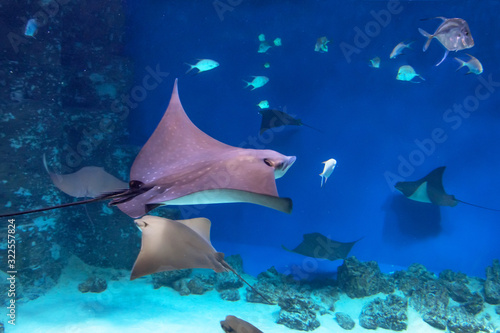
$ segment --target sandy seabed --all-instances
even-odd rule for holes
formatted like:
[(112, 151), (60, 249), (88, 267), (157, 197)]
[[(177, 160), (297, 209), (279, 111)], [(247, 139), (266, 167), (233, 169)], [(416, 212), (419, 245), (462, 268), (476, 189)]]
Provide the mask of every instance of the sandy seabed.
[[(278, 305), (268, 305), (257, 303), (249, 303), (245, 301), (243, 295), (241, 300), (234, 302), (225, 301), (220, 298), (218, 292), (214, 290), (202, 295), (181, 296), (173, 289), (164, 287), (154, 290), (149, 277), (132, 281), (128, 280), (128, 271), (119, 272), (122, 277), (117, 280), (109, 280), (109, 270), (97, 269), (87, 266), (77, 259), (73, 259), (65, 269), (57, 285), (44, 295), (34, 300), (16, 305), (16, 325), (12, 326), (3, 320), (6, 332), (39, 333), (43, 332), (72, 333), (89, 332), (96, 333), (179, 332), (208, 333), (223, 332), (218, 323), (230, 314), (246, 320), (265, 332), (299, 332), (275, 323), (280, 309)], [(347, 313), (357, 323), (352, 331), (346, 331), (339, 327), (331, 313), (316, 317), (322, 325), (313, 332), (319, 333), (344, 332), (374, 332), (360, 327), (358, 319), (362, 306), (376, 297), (385, 295), (381, 294), (361, 299), (351, 299), (344, 294), (335, 304), (336, 311)], [(78, 284), (86, 280), (90, 272), (99, 276), (107, 273), (108, 289), (101, 293), (81, 293), (78, 289)], [(408, 331), (421, 333), (442, 332), (427, 325), (413, 309), (408, 307)], [(245, 288), (241, 288), (239, 293), (244, 293)], [(380, 328), (379, 331), (391, 332)]]

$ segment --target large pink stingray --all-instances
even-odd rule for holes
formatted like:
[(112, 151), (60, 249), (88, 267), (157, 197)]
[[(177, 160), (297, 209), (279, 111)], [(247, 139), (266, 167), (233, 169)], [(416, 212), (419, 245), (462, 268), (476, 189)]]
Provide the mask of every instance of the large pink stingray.
[(1, 215), (0, 217), (13, 216), (37, 211), (41, 211), (108, 199), (114, 199), (109, 205), (115, 205), (129, 216), (135, 218), (141, 217), (156, 207), (163, 205), (187, 205), (244, 202), (257, 204), (288, 213), (292, 211), (292, 201), (288, 198), (282, 198), (278, 196), (275, 179), (283, 176), (295, 161), (295, 156), (286, 156), (271, 150), (247, 149), (229, 146), (210, 137), (195, 126), (187, 116), (180, 102), (176, 79), (169, 105), (161, 121), (152, 135), (134, 161), (130, 173), (129, 189), (78, 202), (23, 212)]

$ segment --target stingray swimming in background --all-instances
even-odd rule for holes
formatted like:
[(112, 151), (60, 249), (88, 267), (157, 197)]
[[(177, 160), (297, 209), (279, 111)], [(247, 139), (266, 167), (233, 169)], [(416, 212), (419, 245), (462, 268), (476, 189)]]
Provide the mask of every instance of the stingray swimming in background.
[(454, 195), (450, 195), (445, 192), (442, 181), (443, 174), (446, 167), (442, 166), (435, 169), (424, 177), (416, 181), (399, 182), (395, 184), (395, 188), (408, 198), (419, 202), (430, 203), (440, 206), (447, 206), (454, 207), (460, 202), (469, 205), (485, 209), (496, 211), (500, 211), (500, 210), (485, 207), (473, 204), (457, 199)]
[(300, 126), (305, 126), (313, 129), (319, 131), (319, 130), (306, 124), (302, 123), (301, 119), (297, 119), (283, 111), (272, 109), (263, 109), (258, 112), (262, 115), (262, 118), (260, 130), (260, 134), (264, 133), (267, 130), (278, 127), (283, 126), (289, 125)]
[(92, 166), (84, 167), (74, 173), (68, 174), (59, 174), (51, 172), (49, 169), (44, 154), (43, 159), (44, 166), (54, 185), (63, 192), (73, 197), (80, 198), (95, 198), (105, 194), (127, 189), (128, 185), (127, 183), (122, 181), (105, 171), (104, 168)]
[(327, 259), (332, 261), (340, 259), (346, 259), (353, 246), (361, 239), (358, 239), (357, 241), (345, 243), (333, 240), (319, 233), (303, 234), (303, 241), (295, 248), (291, 250), (282, 245), (282, 248), (287, 251), (319, 259)]
[(205, 218), (197, 218), (185, 220), (172, 220), (156, 216), (147, 215), (134, 221), (142, 232), (141, 249), (131, 272), (130, 280), (155, 273), (183, 269), (206, 268), (211, 269), (218, 273), (231, 271), (254, 291), (270, 304), (268, 300), (239, 275), (224, 259), (224, 254), (215, 250), (210, 241), (210, 235), (211, 221)]
[(245, 202), (261, 205), (291, 214), (292, 206), (291, 199), (278, 197), (275, 179), (282, 177), (296, 160), (296, 156), (285, 156), (275, 151), (258, 149), (247, 149), (230, 146), (216, 140), (204, 133), (193, 124), (187, 116), (180, 102), (176, 79), (169, 105), (159, 124), (134, 161), (130, 173), (129, 189), (106, 194), (92, 199), (22, 212), (0, 215), (0, 217), (12, 216), (112, 199), (109, 205), (115, 205), (126, 214), (133, 218), (141, 217), (156, 207), (163, 205), (188, 205)]

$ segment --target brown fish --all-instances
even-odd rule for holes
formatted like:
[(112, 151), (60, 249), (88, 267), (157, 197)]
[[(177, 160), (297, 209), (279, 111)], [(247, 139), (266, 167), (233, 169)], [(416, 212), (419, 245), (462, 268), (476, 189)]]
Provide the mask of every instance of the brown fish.
[(418, 29), (421, 34), (428, 39), (422, 50), (425, 52), (429, 46), (433, 38), (435, 38), (445, 47), (446, 51), (441, 61), (436, 66), (442, 63), (450, 51), (457, 51), (470, 48), (474, 46), (474, 42), (468, 25), (466, 21), (460, 18), (453, 18), (449, 19), (444, 17), (435, 17), (444, 21), (437, 29), (434, 34), (430, 34), (420, 28)]

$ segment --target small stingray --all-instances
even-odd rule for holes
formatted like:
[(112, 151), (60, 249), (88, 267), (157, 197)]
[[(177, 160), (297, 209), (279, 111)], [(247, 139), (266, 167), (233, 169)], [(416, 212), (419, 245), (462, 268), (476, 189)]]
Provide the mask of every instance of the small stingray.
[(448, 206), (452, 207), (456, 206), (459, 202), (481, 208), (496, 211), (500, 211), (500, 210), (485, 207), (473, 204), (456, 199), (454, 195), (450, 195), (445, 192), (442, 181), (443, 174), (446, 167), (442, 166), (435, 169), (424, 177), (416, 181), (401, 182), (395, 183), (395, 188), (408, 198), (419, 202), (430, 203), (440, 206)]
[(246, 284), (266, 301), (265, 297), (257, 291), (234, 270), (224, 259), (224, 253), (218, 252), (213, 248), (210, 239), (210, 233), (211, 221), (205, 218), (197, 218), (185, 220), (172, 220), (156, 216), (147, 215), (135, 220), (135, 224), (142, 230), (142, 242), (141, 249), (131, 272), (130, 281), (154, 273), (183, 269), (206, 268), (211, 269), (218, 273), (231, 271)]
[(229, 333), (263, 333), (263, 332), (251, 324), (237, 317), (228, 314), (224, 320), (220, 322), (222, 328), (224, 332)]
[(230, 146), (215, 140), (197, 128), (187, 116), (180, 102), (176, 79), (169, 105), (157, 128), (139, 153), (131, 167), (129, 189), (103, 195), (93, 199), (17, 213), (0, 215), (0, 217), (12, 216), (93, 202), (102, 200), (113, 199), (110, 205), (115, 205), (130, 217), (139, 218), (160, 205), (187, 205), (244, 202), (257, 204), (288, 213), (292, 211), (292, 201), (288, 198), (282, 198), (278, 196), (275, 179), (282, 177), (295, 161), (296, 156), (285, 156), (275, 151), (269, 150), (247, 149)]
[(108, 173), (101, 167), (90, 166), (81, 168), (81, 169), (74, 173), (62, 175), (54, 173), (49, 171), (44, 154), (43, 159), (44, 166), (54, 185), (63, 192), (73, 197), (80, 198), (95, 198), (105, 194), (123, 190), (128, 188), (128, 184)]
[(306, 126), (315, 130), (320, 131), (315, 128), (303, 123), (300, 119), (297, 119), (286, 113), (282, 111), (273, 109), (263, 109), (258, 112), (262, 115), (261, 127), (260, 130), (260, 134), (264, 133), (267, 130), (277, 127), (289, 125), (300, 126)]
[(332, 261), (340, 259), (346, 259), (353, 246), (362, 238), (357, 240), (357, 241), (345, 243), (333, 240), (319, 233), (303, 234), (303, 241), (295, 249), (291, 250), (282, 245), (282, 248), (290, 252), (294, 252), (305, 256), (320, 259), (327, 259)]

